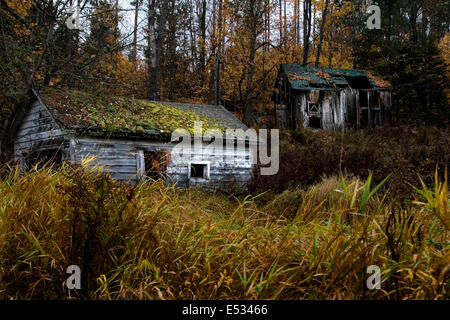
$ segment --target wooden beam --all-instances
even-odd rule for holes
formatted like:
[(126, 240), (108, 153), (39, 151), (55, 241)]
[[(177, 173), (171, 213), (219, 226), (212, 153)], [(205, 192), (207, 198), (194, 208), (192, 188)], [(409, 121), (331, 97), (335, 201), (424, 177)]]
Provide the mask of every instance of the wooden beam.
[(359, 92), (357, 89), (355, 96), (355, 101), (356, 115), (356, 119), (357, 129), (360, 129), (360, 105), (359, 96)]
[(367, 105), (368, 121), (368, 127), (371, 128), (372, 128), (371, 114), (370, 101), (370, 94), (368, 90), (367, 92)]

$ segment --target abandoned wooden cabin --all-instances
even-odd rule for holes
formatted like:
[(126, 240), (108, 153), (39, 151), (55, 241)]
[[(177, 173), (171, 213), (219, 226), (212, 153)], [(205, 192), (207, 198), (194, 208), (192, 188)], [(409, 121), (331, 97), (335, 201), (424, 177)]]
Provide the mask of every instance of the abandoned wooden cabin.
[[(34, 92), (35, 100), (25, 113), (14, 135), (14, 145), (15, 159), (21, 166), (23, 170), (27, 170), (40, 163), (44, 163), (50, 160), (54, 163), (65, 161), (79, 163), (85, 158), (96, 156), (94, 163), (103, 166), (116, 180), (134, 183), (146, 178), (163, 178), (184, 187), (191, 185), (207, 185), (215, 188), (231, 183), (243, 184), (250, 179), (252, 167), (251, 153), (247, 145), (233, 142), (232, 146), (219, 151), (220, 155), (202, 152), (209, 143), (202, 141), (200, 151), (192, 147), (189, 159), (183, 163), (172, 161), (171, 152), (176, 144), (171, 138), (171, 133), (178, 128), (185, 128), (193, 132), (194, 122), (202, 121), (203, 130), (215, 128), (223, 132), (227, 129), (248, 129), (238, 118), (221, 106), (213, 106), (159, 102), (110, 97), (101, 98), (78, 91), (64, 91), (52, 89), (46, 89), (39, 93)], [(217, 160), (230, 155), (235, 159), (234, 163)]]
[(292, 64), (282, 64), (279, 71), (272, 99), (275, 104), (275, 116), (277, 128), (291, 129), (311, 127), (311, 128), (328, 130), (342, 128), (367, 128), (384, 125), (390, 122), (391, 116), (391, 97), (392, 87), (387, 81), (364, 71), (352, 69), (344, 69), (322, 68)]

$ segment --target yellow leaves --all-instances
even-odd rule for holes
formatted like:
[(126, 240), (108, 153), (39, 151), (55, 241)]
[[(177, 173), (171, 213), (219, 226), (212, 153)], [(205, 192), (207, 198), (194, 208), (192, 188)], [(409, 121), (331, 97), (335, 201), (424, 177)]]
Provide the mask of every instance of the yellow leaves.
[(28, 11), (31, 7), (32, 3), (31, 4), (31, 0), (7, 0), (6, 2), (9, 8), (10, 8), (16, 13), (23, 17), (27, 16), (28, 15)]
[[(450, 33), (447, 33), (440, 41), (440, 42), (438, 46), (441, 52), (442, 57), (444, 60), (447, 66), (447, 77), (450, 78)], [(447, 88), (447, 98), (450, 99), (450, 89)]]
[(450, 65), (450, 33), (447, 33), (440, 41), (438, 46), (441, 51), (442, 56), (443, 58), (446, 62), (449, 67)]
[(21, 28), (14, 26), (13, 29), (14, 33), (19, 37), (27, 37), (31, 35), (31, 31), (29, 29)]
[(368, 77), (375, 82), (376, 86), (380, 87), (381, 88), (388, 88), (390, 87), (390, 83), (389, 82), (385, 80), (380, 77), (370, 73), (368, 73)]
[(337, 9), (334, 14), (339, 17), (341, 17), (345, 16), (351, 12), (354, 11), (354, 7), (350, 1), (347, 2), (343, 2), (343, 4), (338, 11)]
[(32, 54), (36, 56), (38, 56), (42, 54), (43, 52), (43, 48), (39, 46), (34, 50), (33, 50)]
[(52, 85), (59, 83), (61, 81), (61, 77), (59, 76), (58, 76), (51, 78), (51, 79), (49, 83), (50, 86), (54, 86)]

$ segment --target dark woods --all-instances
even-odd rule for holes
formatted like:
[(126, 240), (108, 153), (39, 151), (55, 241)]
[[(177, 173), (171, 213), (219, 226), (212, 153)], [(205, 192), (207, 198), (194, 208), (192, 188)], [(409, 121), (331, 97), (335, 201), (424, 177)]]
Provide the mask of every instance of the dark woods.
[[(248, 125), (270, 124), (273, 105), (270, 101), (279, 63), (312, 64), (325, 67), (357, 68), (375, 72), (393, 84), (395, 116), (398, 124), (447, 126), (449, 117), (447, 66), (449, 55), (449, 2), (442, 0), (383, 0), (377, 2), (381, 10), (381, 29), (369, 30), (366, 25), (368, 15), (365, 1), (322, 0), (318, 1), (257, 0), (247, 1), (215, 0), (138, 0), (127, 3), (115, 0), (0, 0), (0, 7), (0, 87), (0, 131), (4, 134), (13, 111), (26, 97), (31, 85), (82, 89), (108, 95), (113, 94), (143, 98), (190, 102), (220, 103), (241, 116)], [(79, 5), (81, 18), (79, 30), (69, 29), (66, 24), (70, 16), (69, 7)]]

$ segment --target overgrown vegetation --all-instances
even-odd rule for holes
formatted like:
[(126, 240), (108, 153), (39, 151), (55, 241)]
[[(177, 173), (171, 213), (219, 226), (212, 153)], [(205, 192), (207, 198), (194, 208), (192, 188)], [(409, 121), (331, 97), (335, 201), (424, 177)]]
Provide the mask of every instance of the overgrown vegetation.
[(374, 180), (377, 184), (389, 175), (391, 175), (384, 187), (384, 191), (389, 190), (389, 197), (401, 201), (410, 199), (410, 185), (420, 185), (419, 175), (428, 184), (433, 183), (435, 171), (437, 167), (441, 179), (443, 179), (444, 168), (449, 167), (450, 143), (450, 136), (448, 130), (440, 130), (433, 128), (387, 127), (366, 131), (359, 130), (344, 132), (335, 131), (323, 132), (314, 132), (309, 129), (299, 129), (294, 132), (282, 132), (280, 146), (280, 170), (276, 176), (262, 176), (256, 175), (250, 185), (251, 190), (255, 194), (266, 191), (270, 189), (275, 192), (282, 192), (287, 189), (294, 189), (298, 186), (306, 186), (319, 182), (322, 176), (338, 175), (342, 172), (365, 179), (372, 171)]
[(225, 125), (217, 121), (191, 111), (182, 110), (179, 108), (165, 104), (129, 98), (123, 98), (111, 96), (100, 96), (76, 90), (61, 90), (46, 88), (41, 95), (43, 102), (54, 110), (59, 120), (67, 127), (78, 126), (84, 128), (93, 127), (108, 131), (123, 131), (127, 130), (136, 133), (140, 133), (144, 134), (147, 130), (155, 130), (158, 132), (170, 134), (177, 129), (181, 128), (185, 128), (193, 133), (195, 121), (202, 121), (202, 130), (213, 129), (225, 130)]
[[(448, 192), (447, 175), (441, 181), (437, 176), (433, 186), (420, 186), (415, 190), (405, 182), (405, 186), (418, 201), (400, 206), (392, 202), (371, 182), (349, 177), (329, 177), (309, 188), (283, 192), (261, 208), (254, 197), (231, 198), (221, 194), (211, 194), (195, 188), (180, 190), (161, 181), (144, 183), (134, 187), (116, 183), (108, 176), (99, 172), (100, 167), (87, 169), (86, 163), (77, 168), (65, 164), (58, 170), (45, 168), (22, 175), (16, 170), (9, 170), (0, 183), (0, 299), (64, 299), (68, 298), (111, 299), (449, 299), (448, 279), (450, 264)], [(65, 270), (72, 263), (82, 267), (82, 290), (68, 292), (63, 283), (67, 277)], [(366, 290), (366, 267), (377, 264), (382, 270), (382, 290)]]

